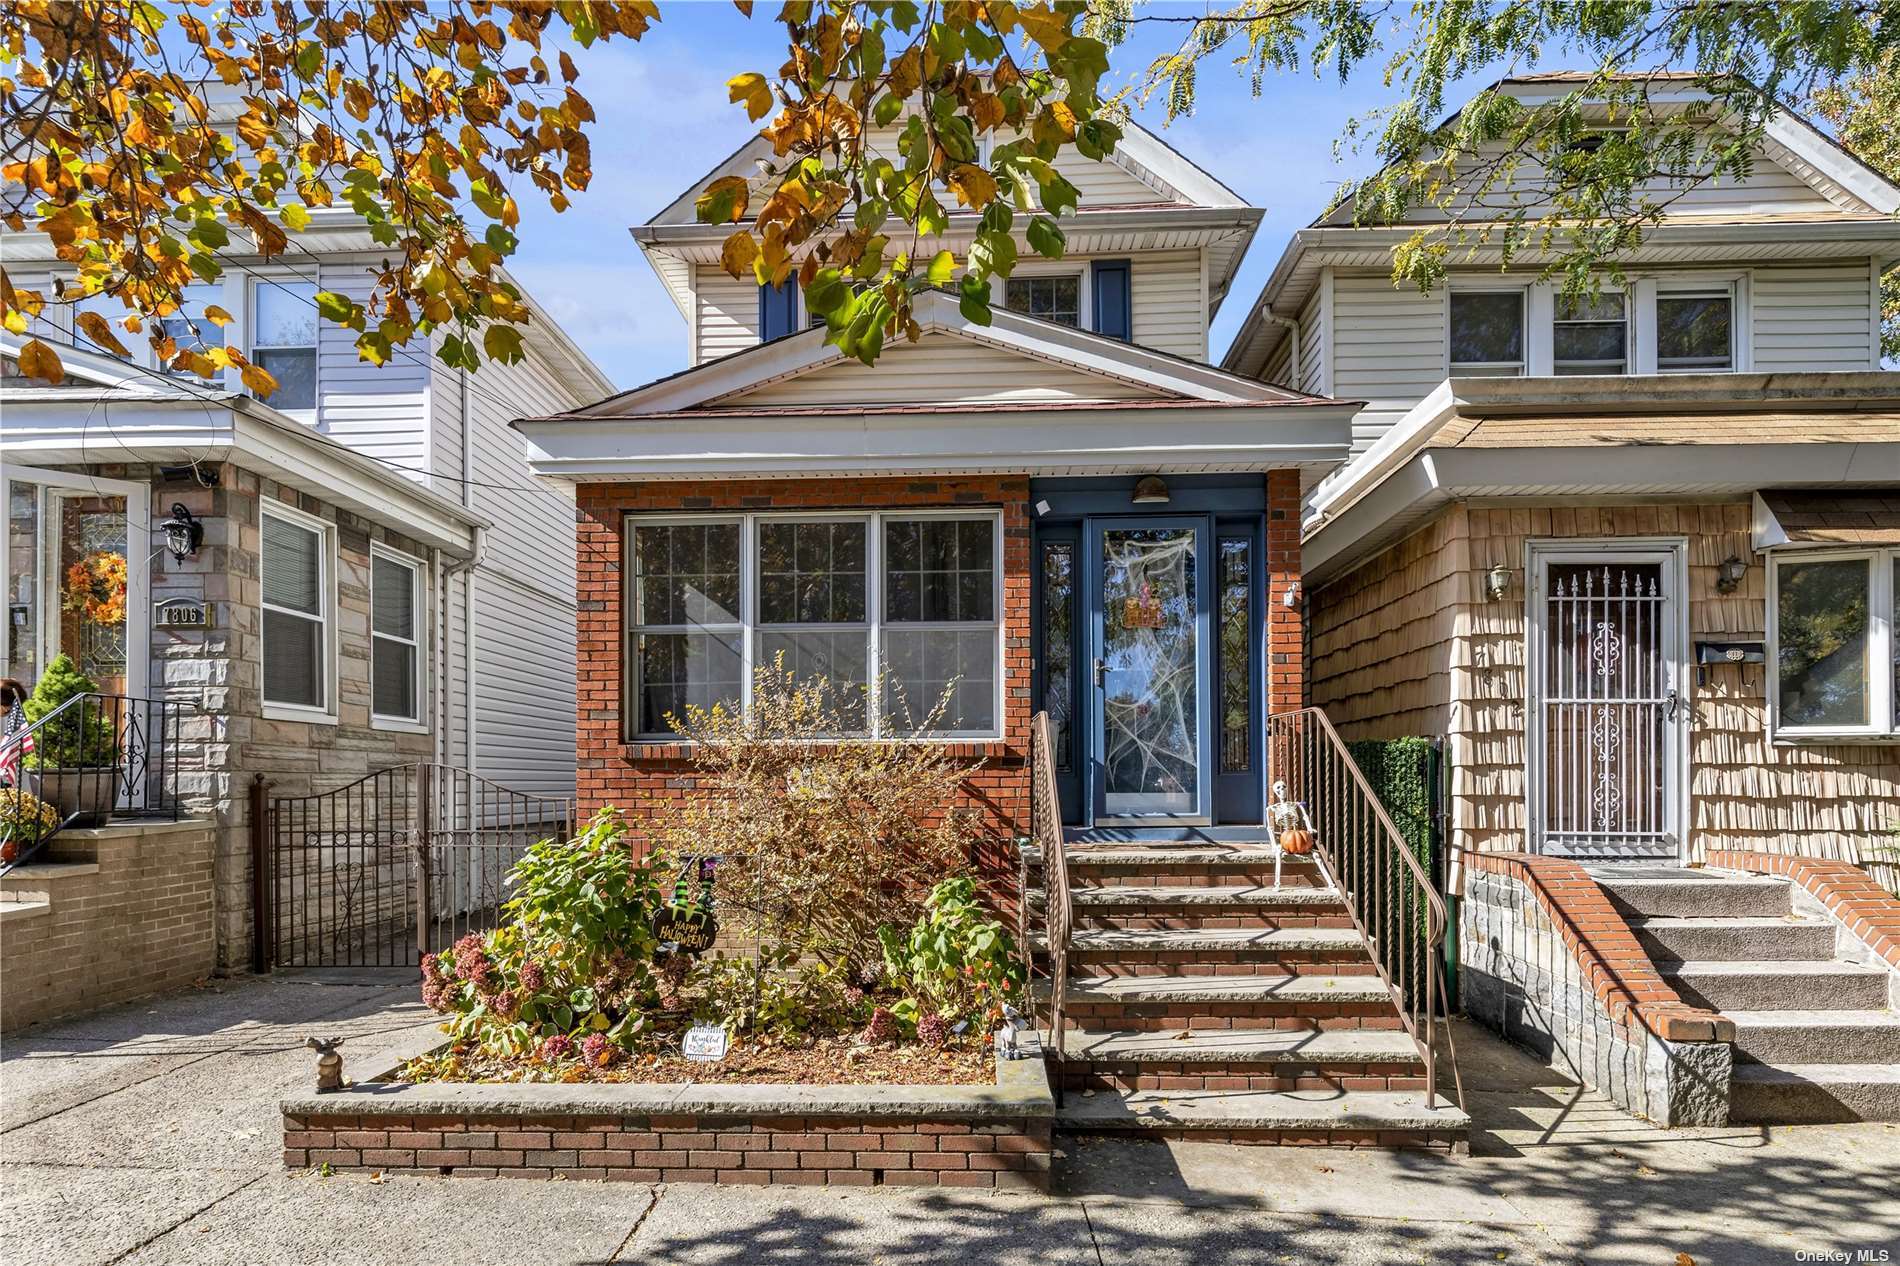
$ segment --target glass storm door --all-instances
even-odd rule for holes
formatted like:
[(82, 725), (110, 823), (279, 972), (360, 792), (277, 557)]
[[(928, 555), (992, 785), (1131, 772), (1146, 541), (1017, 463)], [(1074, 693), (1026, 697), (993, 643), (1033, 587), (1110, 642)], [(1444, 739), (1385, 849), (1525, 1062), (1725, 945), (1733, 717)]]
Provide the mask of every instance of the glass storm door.
[(1210, 812), (1209, 584), (1208, 525), (1205, 519), (1146, 518), (1094, 521), (1090, 530), (1092, 718), (1091, 784), (1095, 820), (1151, 818), (1206, 822)]

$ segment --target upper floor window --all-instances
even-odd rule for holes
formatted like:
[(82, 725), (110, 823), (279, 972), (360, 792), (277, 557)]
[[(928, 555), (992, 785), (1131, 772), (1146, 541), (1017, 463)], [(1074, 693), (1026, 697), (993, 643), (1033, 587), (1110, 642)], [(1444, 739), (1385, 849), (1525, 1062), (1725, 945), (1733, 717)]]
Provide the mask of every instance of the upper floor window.
[(1883, 549), (1775, 556), (1771, 563), (1770, 633), (1775, 681), (1775, 729), (1781, 737), (1900, 737), (1900, 584), (1900, 550)]
[(292, 412), (315, 410), (317, 401), (317, 318), (315, 282), (277, 281), (261, 278), (253, 281), (253, 326), (250, 355), (254, 363), (274, 377), (279, 385), (267, 402), (277, 408)]
[(1080, 278), (1076, 274), (1065, 275), (1009, 277), (1006, 287), (1006, 306), (1011, 310), (1072, 327), (1080, 328)]
[(1525, 295), (1521, 288), (1507, 291), (1453, 290), (1449, 297), (1449, 343), (1451, 372), (1461, 376), (1513, 376), (1525, 373)]
[(1734, 294), (1731, 287), (1725, 286), (1659, 290), (1655, 299), (1657, 368), (1659, 372), (1727, 370), (1734, 367)]
[[(185, 286), (180, 293), (181, 304), (173, 314), (159, 319), (158, 325), (180, 348), (201, 352), (225, 346), (225, 328), (205, 315), (208, 307), (223, 303), (224, 287), (215, 285)], [(174, 367), (167, 370), (171, 374), (198, 382), (204, 381), (192, 370)], [(124, 316), (125, 309), (114, 300), (119, 316)]]
[(1624, 293), (1604, 292), (1594, 297), (1557, 296), (1553, 317), (1553, 369), (1557, 375), (1619, 375), (1627, 372), (1629, 361), (1629, 327)]

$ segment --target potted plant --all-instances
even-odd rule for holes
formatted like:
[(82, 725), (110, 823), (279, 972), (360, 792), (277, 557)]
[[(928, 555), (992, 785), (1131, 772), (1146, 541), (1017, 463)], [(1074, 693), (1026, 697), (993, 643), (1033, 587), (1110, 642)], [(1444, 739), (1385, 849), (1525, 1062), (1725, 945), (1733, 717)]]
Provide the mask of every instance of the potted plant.
[(0, 864), (10, 864), (31, 851), (44, 835), (58, 824), (61, 816), (58, 810), (24, 788), (0, 787)]
[(117, 728), (114, 717), (96, 701), (79, 701), (56, 717), (52, 715), (69, 700), (98, 691), (96, 685), (63, 652), (51, 661), (23, 706), (30, 724), (52, 717), (39, 731), (30, 761), (39, 777), (39, 796), (56, 806), (62, 818), (72, 818), (76, 827), (102, 824), (114, 806), (117, 781), (113, 771), (118, 757)]

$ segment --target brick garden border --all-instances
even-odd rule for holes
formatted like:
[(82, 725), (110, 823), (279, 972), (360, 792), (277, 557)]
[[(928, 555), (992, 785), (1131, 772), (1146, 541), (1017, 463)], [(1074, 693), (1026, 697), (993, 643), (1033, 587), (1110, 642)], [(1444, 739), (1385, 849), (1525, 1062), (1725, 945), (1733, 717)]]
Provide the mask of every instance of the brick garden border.
[(331, 1092), (290, 1096), (282, 1102), (285, 1167), (416, 1172), (471, 1177), (527, 1177), (722, 1184), (907, 1185), (1048, 1190), (1055, 1102), (1041, 1055), (998, 1062), (994, 1086), (582, 1084), (470, 1084), (369, 1081)]

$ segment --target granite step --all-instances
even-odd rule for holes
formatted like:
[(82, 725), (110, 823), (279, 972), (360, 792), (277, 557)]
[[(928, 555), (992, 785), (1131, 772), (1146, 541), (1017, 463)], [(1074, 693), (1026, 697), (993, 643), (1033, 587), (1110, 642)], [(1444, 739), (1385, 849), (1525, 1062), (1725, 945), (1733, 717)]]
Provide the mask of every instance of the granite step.
[[(1065, 995), (1064, 1025), (1072, 1029), (1175, 1030), (1306, 1030), (1397, 1029), (1401, 1023), (1390, 994), (1376, 975), (1252, 975), (1244, 976), (1138, 976), (1071, 979)], [(1048, 981), (1037, 981), (1038, 996), (1048, 995)]]
[(1462, 1152), (1466, 1148), (1471, 1118), (1442, 1095), (1427, 1109), (1422, 1092), (1178, 1091), (1141, 1090), (1070, 1094), (1056, 1112), (1057, 1132), (1081, 1135), (1124, 1135), (1133, 1133), (1235, 1143), (1424, 1147)]
[(1730, 1124), (1813, 1124), (1864, 1121), (1900, 1121), (1900, 1065), (1859, 1063), (1779, 1064), (1737, 1063), (1730, 1086)]
[[(1096, 1001), (1102, 1002), (1201, 1005), (1232, 1003), (1264, 1004), (1278, 1002), (1298, 1003), (1327, 1001), (1390, 1002), (1391, 994), (1376, 975), (1196, 976), (1175, 976), (1071, 979), (1065, 995), (1069, 1003)], [(1049, 982), (1038, 980), (1037, 989), (1046, 993)]]
[(1080, 928), (1073, 932), (1068, 956), (1072, 977), (1135, 976), (1365, 974), (1374, 970), (1358, 932), (1350, 928), (1287, 927), (1277, 928), (1242, 927), (1177, 929)]
[(1632, 920), (1630, 925), (1651, 958), (1682, 961), (1778, 961), (1830, 959), (1834, 954), (1835, 934), (1832, 924), (1786, 917), (1714, 918), (1666, 917)]
[(1064, 1058), (1121, 1062), (1253, 1064), (1295, 1063), (1332, 1065), (1422, 1063), (1415, 1042), (1404, 1032), (1286, 1033), (1281, 1032), (1161, 1030), (1156, 1032), (1124, 1030), (1101, 1031), (1085, 1030), (1068, 1035)]
[(1890, 1010), (1880, 1009), (1849, 1011), (1818, 1010), (1730, 1011), (1723, 1013), (1736, 1024), (1735, 1048), (1737, 1059), (1760, 1064), (1802, 1065), (1900, 1063), (1900, 1017)]
[(1778, 878), (1715, 874), (1699, 871), (1684, 871), (1678, 878), (1620, 878), (1598, 872), (1592, 872), (1619, 911), (1633, 918), (1722, 918), (1783, 917), (1790, 914), (1792, 897), (1788, 881)]
[(1879, 1009), (1889, 1004), (1889, 973), (1878, 968), (1829, 959), (1820, 961), (1716, 962), (1663, 960), (1655, 963), (1659, 972), (1686, 1001), (1718, 1011), (1843, 1010)]

